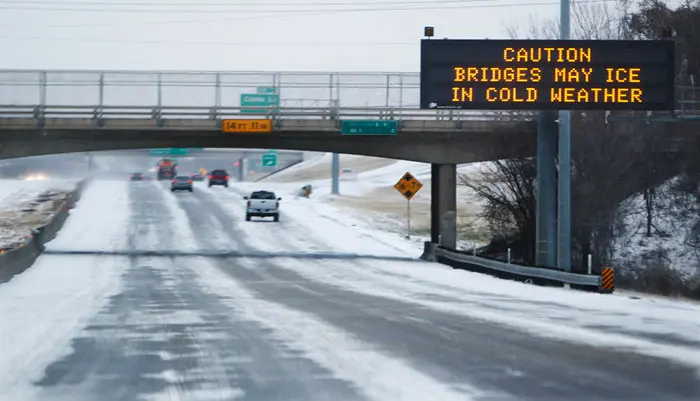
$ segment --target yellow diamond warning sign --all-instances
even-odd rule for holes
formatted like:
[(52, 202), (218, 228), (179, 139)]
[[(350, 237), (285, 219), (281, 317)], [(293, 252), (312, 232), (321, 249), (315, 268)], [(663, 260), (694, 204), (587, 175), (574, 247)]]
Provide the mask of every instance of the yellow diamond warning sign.
[(423, 184), (407, 171), (398, 182), (393, 187), (402, 194), (407, 200), (411, 200), (420, 189), (422, 188)]

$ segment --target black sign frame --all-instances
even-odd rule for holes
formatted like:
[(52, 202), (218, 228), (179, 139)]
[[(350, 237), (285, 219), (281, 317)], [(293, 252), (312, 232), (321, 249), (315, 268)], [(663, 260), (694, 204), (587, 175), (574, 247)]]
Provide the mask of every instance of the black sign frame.
[[(670, 40), (639, 41), (623, 40), (480, 40), (422, 39), (421, 44), (420, 109), (540, 110), (675, 110), (675, 42)], [(589, 82), (556, 82), (555, 79), (570, 80), (575, 78), (571, 69), (577, 69), (580, 81), (585, 79)], [(626, 79), (633, 82), (609, 82)], [(534, 73), (538, 68), (540, 72), (539, 79)], [(562, 68), (570, 70), (562, 74)]]

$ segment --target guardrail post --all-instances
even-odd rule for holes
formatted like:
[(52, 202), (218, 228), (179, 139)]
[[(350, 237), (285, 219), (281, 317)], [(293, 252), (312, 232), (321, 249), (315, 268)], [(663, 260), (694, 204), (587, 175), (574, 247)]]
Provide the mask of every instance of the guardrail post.
[(387, 74), (386, 76), (386, 80), (385, 99), (385, 110), (388, 110), (389, 106), (390, 94), (390, 84), (391, 74)]
[(35, 118), (37, 118), (39, 127), (43, 128), (45, 124), (45, 110), (47, 102), (47, 72), (43, 71), (39, 73), (39, 104), (35, 112)]
[[(277, 93), (279, 97), (281, 106), (282, 102), (282, 95), (281, 91), (282, 79), (282, 74), (278, 73), (273, 75), (273, 86), (277, 87)], [(281, 107), (273, 107), (272, 110), (272, 118), (277, 120), (276, 125), (278, 128), (281, 124), (281, 111), (282, 113)]]
[(163, 126), (162, 111), (162, 74), (157, 72), (157, 104), (153, 112), (153, 118), (157, 121), (157, 126), (161, 127)]
[(104, 88), (105, 84), (104, 73), (100, 73), (98, 83), (99, 86), (98, 91), (98, 106), (95, 112), (94, 118), (95, 118), (99, 127), (103, 126), (103, 118), (104, 96)]
[(403, 110), (403, 73), (400, 73), (399, 76), (399, 119), (402, 119)]
[(215, 76), (215, 105), (212, 114), (212, 119), (219, 120), (219, 111), (221, 107), (221, 96), (222, 96), (221, 92), (222, 88), (221, 81), (221, 77), (218, 71)]
[(473, 242), (473, 246), (472, 255), (475, 256), (476, 256), (477, 247), (475, 242), (474, 244)]
[(157, 77), (157, 107), (160, 109), (162, 105), (162, 74), (158, 72)]
[(47, 98), (47, 72), (43, 71), (39, 73), (39, 105), (42, 106), (46, 106)]
[(587, 274), (590, 275), (592, 274), (592, 256), (593, 255), (589, 254), (587, 256)]
[(507, 248), (507, 263), (510, 264), (511, 262), (511, 248)]
[(329, 75), (329, 108), (332, 108), (333, 106), (333, 91), (334, 75), (335, 74), (331, 73)]
[(341, 106), (341, 101), (340, 96), (341, 92), (341, 86), (340, 82), (341, 74), (337, 74), (339, 75), (336, 75), (336, 94), (335, 92), (337, 103), (337, 107), (340, 108)]

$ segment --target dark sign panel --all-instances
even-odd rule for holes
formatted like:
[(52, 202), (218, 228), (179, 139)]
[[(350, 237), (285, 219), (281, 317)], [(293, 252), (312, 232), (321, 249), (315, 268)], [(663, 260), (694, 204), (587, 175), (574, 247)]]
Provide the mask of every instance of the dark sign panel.
[(672, 110), (674, 106), (674, 41), (657, 41), (519, 40), (432, 40), (424, 39), (421, 46), (421, 91), (420, 108), (425, 109), (519, 109)]

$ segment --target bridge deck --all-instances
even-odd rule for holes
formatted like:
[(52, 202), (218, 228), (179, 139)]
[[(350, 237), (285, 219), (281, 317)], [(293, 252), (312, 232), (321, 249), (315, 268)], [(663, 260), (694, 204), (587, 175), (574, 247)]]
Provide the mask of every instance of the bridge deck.
[[(170, 118), (161, 120), (148, 118), (114, 118), (98, 120), (91, 118), (67, 118), (0, 118), (0, 130), (34, 130), (40, 128), (55, 130), (92, 130), (96, 129), (111, 130), (134, 130), (195, 131), (215, 132), (221, 131), (221, 120), (194, 118)], [(534, 128), (534, 122), (526, 121), (505, 121), (419, 120), (402, 120), (399, 126), (400, 132), (452, 132), (475, 133), (495, 131), (530, 130)], [(313, 132), (325, 131), (332, 132), (339, 132), (339, 121), (327, 119), (297, 119), (288, 118), (273, 120), (273, 131), (292, 132), (308, 131)]]

